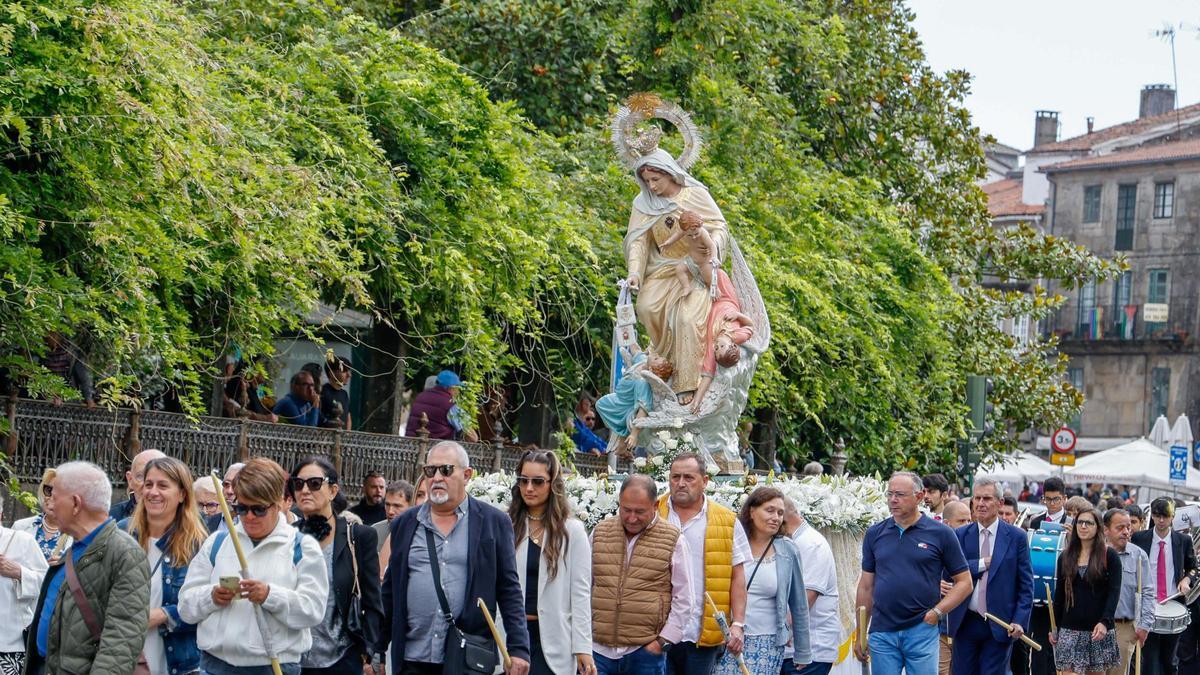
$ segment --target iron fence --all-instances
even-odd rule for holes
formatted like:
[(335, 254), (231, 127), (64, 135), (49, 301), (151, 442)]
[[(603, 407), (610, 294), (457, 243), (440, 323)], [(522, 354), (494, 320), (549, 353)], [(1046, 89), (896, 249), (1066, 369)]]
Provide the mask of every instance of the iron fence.
[[(131, 457), (144, 449), (155, 448), (188, 464), (198, 475), (214, 469), (220, 471), (232, 463), (259, 456), (271, 458), (289, 470), (303, 455), (318, 454), (330, 457), (340, 473), (343, 490), (352, 502), (361, 495), (361, 484), (370, 471), (379, 471), (389, 480), (404, 479), (414, 483), (427, 450), (436, 440), (424, 436), (408, 437), (250, 421), (245, 419), (188, 416), (180, 414), (132, 409), (91, 408), (12, 397), (7, 402), (8, 433), (4, 446), (13, 475), (25, 485), (36, 485), (45, 469), (78, 458), (96, 463), (110, 475), (116, 488), (122, 488)], [(475, 469), (514, 471), (524, 448), (502, 442), (490, 444), (463, 442)], [(592, 455), (576, 455), (573, 459), (577, 472), (594, 474), (607, 471), (607, 459)]]

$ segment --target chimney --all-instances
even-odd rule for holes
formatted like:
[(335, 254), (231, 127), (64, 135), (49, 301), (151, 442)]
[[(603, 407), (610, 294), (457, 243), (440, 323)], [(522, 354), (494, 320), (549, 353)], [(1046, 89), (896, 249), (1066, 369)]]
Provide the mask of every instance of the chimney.
[(1171, 112), (1175, 109), (1176, 101), (1176, 92), (1170, 85), (1166, 84), (1145, 85), (1140, 94), (1139, 118), (1161, 115)]
[(1092, 134), (1094, 130), (1094, 122), (1095, 118), (1090, 116), (1086, 118), (1087, 126), (1087, 133)]
[(1038, 110), (1035, 115), (1035, 132), (1034, 147), (1056, 142), (1058, 140), (1059, 128), (1059, 113), (1055, 111)]

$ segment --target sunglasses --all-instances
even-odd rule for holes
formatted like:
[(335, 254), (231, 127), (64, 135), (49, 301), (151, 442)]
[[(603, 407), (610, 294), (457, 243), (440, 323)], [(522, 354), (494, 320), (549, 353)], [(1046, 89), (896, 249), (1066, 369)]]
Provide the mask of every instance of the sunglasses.
[(533, 485), (535, 487), (540, 488), (548, 482), (548, 479), (541, 477), (533, 477), (519, 476), (517, 479), (518, 483), (523, 486)]
[(311, 477), (306, 479), (297, 477), (291, 479), (290, 485), (293, 492), (298, 493), (306, 486), (310, 492), (318, 492), (326, 482), (331, 482), (328, 477)]
[(445, 464), (443, 465), (427, 465), (422, 468), (423, 475), (428, 478), (433, 478), (439, 471), (443, 477), (448, 477), (454, 474), (457, 467), (453, 464)]
[(256, 517), (265, 517), (273, 506), (274, 505), (256, 505), (250, 506), (242, 504), (235, 504), (232, 509), (240, 516), (244, 516), (248, 513), (252, 513)]
[(47, 497), (51, 497), (53, 492), (53, 485), (49, 484), (44, 484), (41, 489), (43, 496)]

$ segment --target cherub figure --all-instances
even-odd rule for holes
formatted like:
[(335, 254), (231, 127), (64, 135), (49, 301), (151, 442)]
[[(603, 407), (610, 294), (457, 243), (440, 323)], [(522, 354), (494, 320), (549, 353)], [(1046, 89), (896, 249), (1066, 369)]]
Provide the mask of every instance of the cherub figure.
[(683, 210), (678, 217), (668, 215), (666, 223), (670, 227), (678, 226), (667, 239), (660, 244), (661, 249), (667, 248), (685, 236), (689, 238), (689, 248), (688, 257), (681, 260), (673, 267), (675, 275), (686, 295), (695, 290), (690, 283), (693, 272), (705, 287), (710, 287), (715, 262), (712, 258), (715, 246), (711, 237), (702, 225), (702, 220), (698, 214), (689, 210)]
[(668, 360), (650, 351), (643, 353), (635, 338), (628, 347), (622, 350), (627, 365), (613, 392), (603, 396), (595, 403), (595, 408), (605, 423), (618, 437), (617, 446), (619, 453), (628, 454), (637, 444), (637, 435), (633, 420), (647, 416), (654, 406), (653, 396), (650, 385), (644, 378), (643, 373), (648, 370), (665, 382), (671, 377), (675, 368)]
[(691, 402), (690, 410), (693, 414), (697, 413), (715, 375), (716, 366), (727, 368), (735, 366), (740, 360), (741, 351), (739, 347), (753, 335), (753, 320), (742, 312), (732, 282), (724, 271), (718, 268), (716, 272), (718, 293), (710, 309), (700, 383)]

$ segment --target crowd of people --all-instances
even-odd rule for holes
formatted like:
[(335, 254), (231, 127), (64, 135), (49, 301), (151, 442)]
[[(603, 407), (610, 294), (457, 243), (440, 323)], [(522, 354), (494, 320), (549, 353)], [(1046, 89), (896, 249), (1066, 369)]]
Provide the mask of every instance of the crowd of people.
[(1173, 529), (1175, 500), (1162, 496), (1150, 504), (1150, 529), (1143, 529), (1143, 511), (1113, 495), (1103, 511), (1082, 495), (1068, 498), (1062, 480), (1052, 476), (1040, 486), (1046, 511), (1028, 522), (1029, 532), (1019, 526), (1018, 503), (991, 479), (976, 479), (970, 502), (947, 499), (949, 485), (940, 474), (921, 477), (904, 471), (891, 477), (886, 494), (892, 517), (871, 527), (866, 534), (856, 602), (870, 612), (868, 650), (855, 643), (856, 656), (870, 659), (875, 673), (1051, 675), (1055, 673), (1175, 675), (1184, 660), (1193, 669), (1199, 624), (1181, 619), (1170, 628), (1156, 624), (1156, 614), (1165, 603), (1179, 598), (1182, 613), (1198, 572), (1192, 538)]
[(562, 465), (554, 452), (531, 450), (522, 455), (508, 513), (466, 495), (472, 471), (465, 448), (451, 440), (431, 446), (417, 486), (372, 472), (363, 483), (361, 502), (349, 505), (335, 467), (323, 456), (303, 457), (290, 471), (263, 457), (230, 466), (219, 485), (155, 449), (135, 455), (127, 472), (128, 498), (114, 503), (111, 479), (95, 464), (75, 460), (47, 470), (38, 489), (38, 513), (0, 530), (0, 610), (11, 620), (0, 623), (0, 673), (210, 674), (307, 673), (582, 673), (586, 675), (636, 673), (828, 673), (836, 659), (840, 632), (836, 565), (828, 543), (777, 488), (759, 486), (736, 513), (705, 496), (709, 476), (703, 457), (685, 452), (672, 461), (667, 492), (646, 475), (632, 474), (618, 488), (619, 511), (588, 533), (567, 502)]

